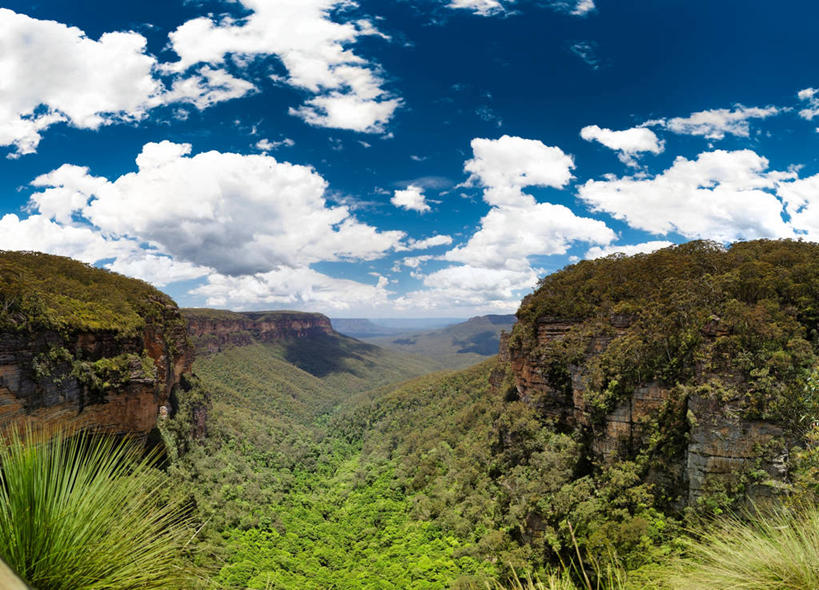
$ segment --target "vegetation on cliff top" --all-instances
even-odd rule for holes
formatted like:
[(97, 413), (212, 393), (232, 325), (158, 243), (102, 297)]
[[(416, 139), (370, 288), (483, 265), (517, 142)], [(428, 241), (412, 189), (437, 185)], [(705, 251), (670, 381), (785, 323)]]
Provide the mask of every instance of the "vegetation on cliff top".
[(164, 317), (168, 308), (176, 309), (176, 305), (170, 297), (144, 282), (101, 269), (64, 257), (34, 252), (0, 251), (0, 329), (17, 331), (38, 327), (64, 332), (73, 331), (109, 331), (125, 336), (136, 335), (148, 318), (157, 319)]

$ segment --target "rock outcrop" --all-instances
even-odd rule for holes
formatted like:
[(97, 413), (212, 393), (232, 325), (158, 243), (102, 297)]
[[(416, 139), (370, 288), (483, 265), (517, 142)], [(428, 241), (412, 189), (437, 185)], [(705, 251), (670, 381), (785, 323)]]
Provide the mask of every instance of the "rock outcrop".
[[(716, 399), (693, 388), (676, 388), (651, 380), (634, 387), (627, 396), (603, 414), (597, 416), (588, 399), (589, 370), (590, 360), (604, 352), (615, 339), (625, 336), (629, 323), (628, 318), (610, 317), (610, 329), (603, 334), (586, 335), (587, 345), (583, 359), (566, 367), (568, 379), (555, 379), (554, 368), (544, 365), (539, 351), (553, 346), (585, 325), (579, 320), (545, 317), (538, 320), (536, 347), (509, 346), (509, 339), (502, 342), (501, 361), (508, 360), (514, 379), (516, 398), (538, 409), (541, 415), (562, 429), (585, 433), (591, 454), (601, 463), (633, 458), (649, 444), (649, 437), (658, 432), (658, 424), (664, 421), (673, 429), (680, 446), (673, 458), (675, 462), (667, 462), (651, 477), (659, 477), (669, 488), (683, 492), (678, 496), (679, 504), (691, 504), (713, 488), (736, 485), (738, 477), (752, 470), (762, 470), (767, 476), (765, 485), (750, 485), (749, 493), (756, 497), (767, 495), (787, 478), (787, 447), (783, 427), (773, 422), (746, 418), (743, 400)], [(709, 376), (701, 373), (695, 376), (694, 381), (705, 382)], [(715, 338), (717, 333), (703, 330), (705, 336)]]
[[(756, 498), (776, 493), (788, 485), (789, 449), (799, 444), (794, 415), (814, 410), (803, 404), (804, 376), (816, 368), (815, 321), (809, 298), (791, 299), (807, 276), (803, 267), (816, 255), (816, 244), (754, 242), (736, 246), (736, 251), (695, 244), (633, 259), (620, 258), (584, 263), (557, 274), (523, 302), (514, 334), (502, 341), (499, 360), (507, 369), (506, 378), (493, 377), (494, 387), (506, 387), (505, 399), (519, 400), (535, 408), (544, 421), (582, 441), (590, 464), (603, 467), (628, 459), (645, 466), (644, 479), (656, 484), (658, 493), (680, 508), (712, 495), (740, 494)], [(738, 287), (735, 276), (750, 276)], [(577, 310), (577, 316), (557, 313)], [(575, 302), (583, 296), (592, 304)]]
[(308, 337), (322, 334), (329, 335), (335, 334), (329, 318), (319, 313), (313, 313), (282, 311), (260, 312), (234, 312), (223, 310), (201, 309), (184, 309), (182, 312), (190, 335), (199, 354), (212, 354), (232, 346), (246, 346), (255, 342), (267, 343)]
[[(29, 422), (38, 425), (87, 429), (144, 437), (155, 428), (160, 412), (173, 413), (184, 377), (189, 376), (194, 356), (179, 309), (170, 298), (143, 283), (63, 258), (34, 254), (0, 252), (0, 269), (15, 280), (0, 284), (0, 307), (6, 312), (0, 316), (0, 430)], [(110, 300), (99, 299), (104, 293)]]

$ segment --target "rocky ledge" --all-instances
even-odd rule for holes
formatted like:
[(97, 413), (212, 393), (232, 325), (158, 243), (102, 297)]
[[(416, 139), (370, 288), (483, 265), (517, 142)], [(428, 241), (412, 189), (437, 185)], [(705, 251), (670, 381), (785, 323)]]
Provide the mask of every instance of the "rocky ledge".
[(245, 346), (258, 342), (268, 343), (320, 335), (330, 335), (335, 333), (329, 318), (321, 314), (290, 311), (242, 312), (208, 309), (183, 309), (182, 313), (187, 325), (187, 329), (193, 341), (198, 354), (212, 354), (233, 346)]

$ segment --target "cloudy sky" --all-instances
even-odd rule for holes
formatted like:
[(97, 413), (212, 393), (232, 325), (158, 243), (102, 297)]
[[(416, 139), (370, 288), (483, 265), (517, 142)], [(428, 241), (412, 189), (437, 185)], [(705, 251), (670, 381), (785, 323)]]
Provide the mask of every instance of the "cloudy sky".
[(336, 317), (459, 316), (512, 311), (540, 277), (578, 260), (620, 252), (635, 253), (703, 237), (724, 242), (761, 237), (819, 239), (819, 65), (815, 40), (819, 6), (806, 0), (781, 5), (765, 0), (327, 0), (0, 1), (0, 249), (38, 250), (66, 255), (153, 283), (187, 306), (322, 311)]

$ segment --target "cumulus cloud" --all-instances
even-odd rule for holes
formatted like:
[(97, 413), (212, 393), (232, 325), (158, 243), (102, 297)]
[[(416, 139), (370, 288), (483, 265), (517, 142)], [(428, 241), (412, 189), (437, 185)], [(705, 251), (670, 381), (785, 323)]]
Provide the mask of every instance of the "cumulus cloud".
[(346, 207), (330, 207), (325, 200), (326, 181), (311, 168), (278, 161), (267, 155), (244, 155), (211, 151), (190, 156), (191, 145), (163, 142), (146, 144), (136, 160), (139, 171), (126, 174), (114, 180), (91, 176), (85, 168), (65, 166), (35, 179), (33, 185), (45, 188), (31, 197), (31, 207), (40, 213), (65, 222), (76, 214), (106, 234), (131, 237), (156, 245), (177, 259), (213, 269), (226, 275), (265, 272), (278, 267), (299, 268), (318, 261), (353, 259), (368, 260), (379, 257), (400, 243), (404, 232), (382, 232), (355, 219)]
[(619, 131), (615, 131), (595, 125), (583, 127), (580, 134), (585, 141), (596, 141), (609, 148), (618, 152), (618, 158), (624, 163), (630, 166), (637, 166), (636, 156), (644, 152), (659, 154), (664, 150), (664, 142), (658, 139), (655, 133), (646, 127), (637, 127)]
[(285, 138), (278, 141), (271, 141), (266, 138), (257, 141), (254, 147), (259, 150), (265, 153), (282, 147), (291, 147), (295, 145), (295, 141), (289, 138)]
[(134, 31), (104, 33), (97, 40), (89, 38), (81, 29), (53, 21), (37, 19), (0, 7), (0, 146), (13, 146), (12, 157), (35, 152), (47, 127), (61, 123), (88, 130), (115, 123), (141, 121), (153, 108), (173, 104), (189, 104), (201, 109), (257, 91), (255, 84), (229, 73), (225, 66), (229, 58), (241, 67), (257, 56), (276, 55), (288, 71), (287, 83), (314, 95), (290, 112), (312, 125), (380, 133), (402, 101), (382, 89), (383, 81), (378, 68), (352, 52), (350, 48), (361, 36), (380, 35), (368, 20), (336, 22), (330, 16), (338, 10), (355, 6), (350, 0), (243, 0), (243, 5), (251, 14), (243, 19), (201, 17), (188, 21), (170, 35), (171, 46), (180, 58), (174, 63), (160, 63), (147, 50), (147, 39)]
[(466, 265), (444, 268), (421, 278), (425, 288), (410, 292), (393, 300), (396, 310), (417, 309), (431, 311), (446, 309), (480, 312), (484, 312), (488, 309), (510, 313), (516, 310), (519, 304), (521, 291), (531, 289), (537, 284), (538, 274), (535, 270), (529, 269), (518, 271), (503, 269), (488, 269)]
[(558, 147), (548, 146), (539, 141), (505, 135), (498, 139), (477, 138), (472, 140), (473, 158), (466, 162), (464, 168), (470, 175), (465, 184), (472, 186), (485, 186), (484, 199), (489, 205), (498, 206), (519, 204), (523, 197), (521, 189), (527, 186), (562, 188), (573, 178), (571, 171), (574, 167), (573, 159)]
[(350, 48), (362, 36), (381, 35), (368, 20), (338, 22), (332, 19), (332, 13), (357, 6), (352, 0), (240, 0), (241, 5), (251, 13), (242, 19), (201, 17), (187, 21), (170, 34), (171, 46), (179, 57), (179, 61), (163, 66), (168, 71), (183, 72), (198, 64), (222, 65), (230, 55), (243, 60), (272, 55), (279, 59), (288, 72), (284, 82), (315, 95), (300, 106), (289, 111), (312, 125), (373, 133), (382, 131), (401, 102), (382, 88), (383, 80), (377, 67), (354, 53)]
[(783, 205), (771, 191), (782, 181), (792, 177), (792, 173), (767, 172), (768, 160), (750, 150), (730, 151), (717, 150), (700, 154), (694, 161), (679, 156), (670, 168), (652, 177), (643, 174), (623, 177), (608, 176), (603, 180), (590, 180), (580, 187), (578, 196), (595, 211), (602, 211), (627, 222), (630, 226), (657, 234), (676, 232), (688, 238), (702, 238), (727, 241), (765, 237), (792, 237), (794, 232), (782, 218)]
[(819, 89), (813, 88), (807, 88), (798, 92), (798, 96), (799, 100), (805, 103), (805, 107), (799, 111), (799, 115), (803, 118), (810, 121), (815, 117), (819, 115)]
[(170, 257), (153, 253), (138, 249), (126, 255), (118, 257), (112, 262), (105, 264), (106, 269), (149, 282), (158, 287), (163, 287), (174, 282), (197, 279), (205, 276), (212, 272), (212, 269), (181, 261), (176, 260)]
[(694, 113), (687, 117), (678, 117), (667, 120), (651, 121), (650, 124), (660, 125), (677, 134), (704, 136), (708, 139), (721, 140), (728, 134), (744, 137), (748, 137), (750, 130), (749, 119), (762, 119), (779, 114), (782, 110), (776, 106), (761, 107), (745, 107), (737, 104), (733, 109), (718, 109), (706, 110)]
[(536, 284), (538, 271), (532, 268), (529, 257), (564, 253), (575, 241), (604, 245), (614, 240), (616, 235), (604, 222), (575, 215), (567, 206), (550, 203), (539, 203), (522, 189), (532, 186), (564, 188), (572, 178), (573, 159), (559, 148), (546, 145), (539, 141), (516, 137), (504, 136), (496, 140), (477, 138), (472, 141), (473, 157), (465, 163), (464, 169), (470, 175), (466, 184), (483, 187), (483, 200), (492, 207), (481, 220), (479, 229), (465, 243), (447, 251), (441, 259), (460, 264), (439, 270), (423, 278), (426, 290), (409, 294), (401, 303), (424, 307), (430, 305), (438, 298), (468, 306), (483, 304), (498, 309), (507, 308), (518, 300), (521, 290), (530, 289)]
[(674, 243), (667, 241), (651, 241), (642, 243), (630, 245), (615, 245), (603, 247), (594, 246), (586, 252), (585, 259), (595, 259), (605, 257), (614, 254), (620, 254), (630, 256), (637, 254), (647, 254), (666, 247), (672, 246)]
[(179, 102), (192, 104), (202, 111), (220, 102), (241, 97), (256, 90), (255, 86), (250, 82), (236, 78), (224, 70), (203, 66), (198, 71), (192, 72), (186, 77), (179, 78), (173, 82), (171, 89), (162, 96), (162, 102), (167, 103)]
[(87, 38), (82, 30), (58, 22), (34, 19), (0, 7), (0, 145), (15, 147), (18, 154), (33, 153), (41, 140), (40, 131), (55, 123), (64, 122), (79, 128), (95, 129), (115, 121), (142, 119), (149, 108), (161, 101), (162, 85), (151, 75), (157, 61), (145, 53), (146, 41), (143, 36), (132, 32), (105, 33), (97, 41)]
[(422, 213), (429, 212), (431, 209), (425, 200), (422, 187), (410, 184), (406, 189), (395, 191), (391, 199), (391, 203), (395, 206), (402, 209), (415, 211)]
[(812, 241), (819, 241), (819, 174), (802, 179), (796, 179), (791, 182), (784, 182), (779, 185), (777, 193), (786, 202), (786, 209), (790, 218), (790, 225), (801, 235)]
[(74, 258), (91, 264), (101, 259), (132, 254), (138, 247), (137, 243), (127, 240), (107, 238), (99, 232), (87, 227), (78, 227), (61, 225), (42, 215), (32, 215), (22, 219), (14, 214), (6, 214), (0, 220), (0, 250), (16, 250), (39, 251)]
[(549, 203), (537, 203), (530, 198), (529, 202), (514, 206), (492, 208), (481, 221), (481, 226), (465, 245), (454, 248), (445, 254), (445, 260), (461, 262), (476, 267), (499, 269), (505, 268), (521, 271), (529, 268), (528, 256), (565, 254), (570, 246), (577, 241), (601, 244), (607, 244), (616, 237), (603, 221), (577, 216), (566, 206)]

